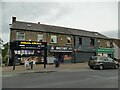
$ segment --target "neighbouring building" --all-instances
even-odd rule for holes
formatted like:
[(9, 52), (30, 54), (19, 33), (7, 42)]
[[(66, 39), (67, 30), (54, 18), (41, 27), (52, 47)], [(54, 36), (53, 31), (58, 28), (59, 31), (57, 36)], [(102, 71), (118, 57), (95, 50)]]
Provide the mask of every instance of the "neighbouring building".
[(114, 58), (120, 61), (120, 39), (113, 39), (114, 50), (115, 50), (114, 54)]
[(107, 56), (113, 58), (114, 58), (114, 50), (113, 46), (114, 48), (113, 43), (113, 39), (109, 38), (105, 38), (107, 39), (97, 39), (97, 44), (98, 42), (97, 49), (97, 55), (99, 55), (104, 56), (102, 55)]
[[(70, 28), (57, 26), (42, 24), (40, 22), (36, 23), (25, 22), (21, 21), (16, 21), (16, 17), (12, 17), (12, 23), (10, 29), (10, 42), (19, 41), (28, 41), (33, 42), (31, 41), (38, 42), (47, 42), (47, 58), (48, 60), (54, 57), (59, 57), (62, 63), (69, 63), (84, 62), (89, 60), (90, 56), (97, 55), (105, 55), (103, 54), (107, 52), (100, 52), (104, 49), (108, 49), (104, 44), (110, 41), (110, 45), (112, 41), (107, 37), (97, 32), (93, 32), (77, 29)], [(40, 53), (39, 55), (34, 52), (39, 52), (34, 49), (32, 50), (19, 50), (15, 52), (20, 55), (19, 59), (21, 60), (23, 60), (21, 59), (31, 55), (37, 57), (39, 57), (39, 59), (42, 59)], [(113, 48), (111, 47), (108, 48), (111, 49)], [(99, 48), (98, 46), (99, 44)], [(42, 51), (38, 51), (40, 52)]]

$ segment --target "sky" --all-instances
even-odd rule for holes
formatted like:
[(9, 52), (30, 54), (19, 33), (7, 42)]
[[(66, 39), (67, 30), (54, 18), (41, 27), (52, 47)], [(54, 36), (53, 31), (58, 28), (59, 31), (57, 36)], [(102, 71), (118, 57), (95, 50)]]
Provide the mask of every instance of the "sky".
[[(2, 12), (2, 16), (0, 16), (0, 20), (2, 20), (2, 23), (0, 23), (0, 27), (2, 26), (1, 32), (0, 33), (0, 37), (2, 34), (2, 40), (3, 38), (4, 42), (8, 42), (9, 41), (10, 33), (9, 24), (11, 24), (12, 18), (12, 16), (15, 16), (17, 19), (17, 21), (21, 21), (30, 22), (36, 23), (39, 22), (43, 24), (47, 24), (52, 25), (66, 27), (80, 29), (90, 31), (98, 32), (103, 34), (111, 38), (118, 38), (118, 2), (115, 0), (114, 0), (110, 2), (109, 1), (103, 2), (94, 2), (96, 1), (88, 2), (89, 1), (81, 2), (71, 0), (71, 2), (62, 2), (64, 1), (58, 2), (47, 2), (49, 1), (43, 2), (29, 2), (25, 0), (21, 2), (15, 2), (15, 0), (11, 2), (10, 2), (7, 0), (1, 2), (0, 5), (0, 12)], [(24, 2), (25, 1), (27, 2)]]

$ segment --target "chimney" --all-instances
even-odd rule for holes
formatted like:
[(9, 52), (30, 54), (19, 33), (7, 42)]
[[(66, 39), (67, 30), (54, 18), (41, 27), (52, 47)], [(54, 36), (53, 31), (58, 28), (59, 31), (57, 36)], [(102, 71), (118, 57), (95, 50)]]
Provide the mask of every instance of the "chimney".
[(16, 17), (12, 17), (12, 23), (14, 23), (16, 21)]
[(40, 24), (40, 22), (37, 23)]

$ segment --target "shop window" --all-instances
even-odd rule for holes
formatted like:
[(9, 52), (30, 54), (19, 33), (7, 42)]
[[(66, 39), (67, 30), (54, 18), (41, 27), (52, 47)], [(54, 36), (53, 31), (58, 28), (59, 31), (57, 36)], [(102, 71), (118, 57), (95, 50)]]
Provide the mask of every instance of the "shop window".
[(17, 32), (17, 35), (16, 40), (25, 40), (25, 33), (23, 32)]
[(42, 34), (38, 34), (38, 42), (41, 41), (43, 41), (43, 35)]
[(55, 35), (51, 35), (51, 43), (57, 43), (57, 36)]
[(71, 44), (71, 37), (69, 35), (67, 38), (67, 44)]
[(82, 44), (82, 39), (83, 38), (79, 37), (79, 42), (78, 40), (79, 44)]
[(95, 40), (94, 39), (90, 39), (90, 45), (95, 45)]

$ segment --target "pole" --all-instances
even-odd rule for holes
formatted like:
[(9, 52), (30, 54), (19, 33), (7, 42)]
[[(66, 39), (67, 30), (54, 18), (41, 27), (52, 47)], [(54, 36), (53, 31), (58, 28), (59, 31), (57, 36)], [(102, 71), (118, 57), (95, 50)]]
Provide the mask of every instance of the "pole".
[(46, 68), (47, 60), (47, 47), (45, 45), (44, 54), (44, 68)]
[(15, 70), (15, 61), (16, 57), (14, 51), (13, 53), (13, 70)]

